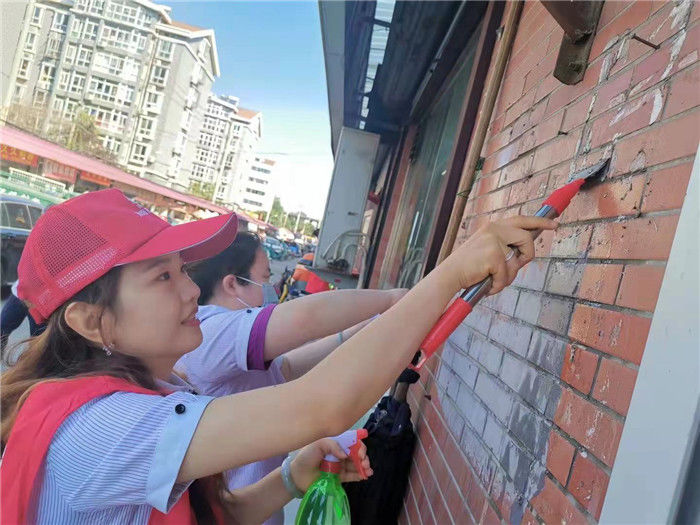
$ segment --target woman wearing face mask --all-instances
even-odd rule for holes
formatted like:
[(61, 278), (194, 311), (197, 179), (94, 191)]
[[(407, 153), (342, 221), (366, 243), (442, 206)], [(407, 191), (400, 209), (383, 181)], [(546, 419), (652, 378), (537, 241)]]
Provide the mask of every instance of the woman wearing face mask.
[[(341, 290), (308, 296), (278, 305), (276, 291), (269, 281), (271, 273), (268, 259), (256, 234), (240, 232), (231, 246), (214, 257), (198, 263), (188, 272), (201, 291), (197, 316), (201, 323), (203, 342), (196, 350), (183, 356), (175, 366), (202, 394), (221, 396), (267, 386), (277, 385), (301, 376), (366, 324), (368, 318), (385, 310), (404, 294), (403, 290), (382, 291), (372, 290)], [(282, 464), (284, 455), (249, 464), (225, 473), (228, 489), (234, 490), (256, 482)], [(283, 517), (281, 511), (268, 520), (267, 524), (281, 524)]]

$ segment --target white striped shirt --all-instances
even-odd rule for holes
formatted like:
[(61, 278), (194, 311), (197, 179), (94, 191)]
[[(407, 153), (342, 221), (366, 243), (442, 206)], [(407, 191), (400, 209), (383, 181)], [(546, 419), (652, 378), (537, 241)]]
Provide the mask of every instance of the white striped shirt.
[[(147, 524), (152, 508), (165, 512), (169, 511), (188, 487), (190, 483), (175, 483), (181, 464), (201, 416), (212, 397), (194, 395), (185, 391), (177, 391), (166, 396), (119, 392), (93, 400), (77, 410), (64, 421), (53, 437), (43, 466), (37, 507), (36, 524)], [(183, 382), (173, 378), (174, 384), (164, 385), (171, 390), (188, 388)]]

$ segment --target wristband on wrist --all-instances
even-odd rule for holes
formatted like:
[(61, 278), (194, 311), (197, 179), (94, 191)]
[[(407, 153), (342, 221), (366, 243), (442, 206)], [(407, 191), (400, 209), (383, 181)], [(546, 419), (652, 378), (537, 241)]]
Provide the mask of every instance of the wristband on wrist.
[(296, 485), (291, 475), (290, 466), (292, 457), (288, 455), (284, 460), (281, 467), (281, 474), (283, 483), (285, 487), (291, 496), (299, 499), (303, 498), (304, 494)]

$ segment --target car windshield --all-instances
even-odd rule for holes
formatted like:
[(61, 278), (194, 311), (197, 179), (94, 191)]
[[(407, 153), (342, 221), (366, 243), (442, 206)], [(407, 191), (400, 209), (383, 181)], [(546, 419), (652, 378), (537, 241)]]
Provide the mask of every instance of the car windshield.
[(2, 214), (3, 226), (21, 229), (26, 229), (28, 230), (32, 228), (32, 222), (26, 205), (17, 203), (6, 202), (1, 204), (4, 209)]
[(29, 212), (32, 222), (32, 226), (34, 226), (41, 215), (42, 213), (42, 209), (34, 206), (28, 206)]

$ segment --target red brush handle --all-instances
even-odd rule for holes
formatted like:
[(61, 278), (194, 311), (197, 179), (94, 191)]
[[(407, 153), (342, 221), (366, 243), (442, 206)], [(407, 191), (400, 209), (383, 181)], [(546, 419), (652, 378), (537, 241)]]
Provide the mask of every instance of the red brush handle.
[[(409, 367), (418, 371), (429, 357), (433, 355), (472, 310), (475, 304), (490, 291), (492, 282), (490, 276), (465, 291), (460, 298), (456, 299), (436, 323), (420, 345), (420, 358), (418, 363)], [(581, 187), (585, 180), (580, 179), (572, 182), (563, 187), (556, 190), (544, 201), (542, 206), (535, 216), (551, 218), (555, 218), (561, 214)], [(537, 238), (542, 230), (532, 231), (533, 238)]]
[(416, 370), (420, 369), (425, 361), (437, 351), (440, 347), (461, 323), (472, 310), (472, 305), (460, 297), (455, 300), (442, 315), (420, 345), (421, 355), (420, 361), (413, 367)]

